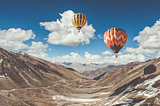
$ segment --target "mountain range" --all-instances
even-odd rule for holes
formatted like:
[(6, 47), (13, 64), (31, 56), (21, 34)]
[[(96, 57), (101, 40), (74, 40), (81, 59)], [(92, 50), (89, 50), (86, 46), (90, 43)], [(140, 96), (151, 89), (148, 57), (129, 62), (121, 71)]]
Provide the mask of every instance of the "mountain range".
[(111, 65), (120, 65), (117, 63), (84, 63), (70, 62), (57, 62), (54, 64), (59, 64), (69, 68), (73, 68), (74, 69), (80, 73), (82, 73), (86, 71), (96, 70), (96, 69), (105, 67)]
[(74, 69), (66, 67), (61, 65), (55, 64), (50, 62), (27, 54), (23, 52), (16, 53), (8, 51), (0, 47), (0, 106), (160, 106), (160, 58), (157, 58), (143, 62), (138, 63), (121, 68), (117, 68), (117, 69), (101, 76), (99, 80), (92, 80), (81, 74)]
[(130, 62), (132, 63), (117, 65), (119, 64), (115, 65), (109, 65), (106, 67), (95, 69), (97, 70), (84, 71), (82, 74), (91, 79), (98, 80), (103, 76), (106, 74), (110, 73), (118, 69), (120, 69), (132, 66), (138, 64), (138, 62)]
[[(45, 104), (46, 106), (49, 104), (56, 104), (56, 103), (49, 101), (51, 97), (50, 95), (60, 94), (64, 94), (63, 95), (67, 92), (69, 92), (70, 88), (72, 88), (77, 87), (78, 85), (79, 80), (84, 80), (87, 78), (86, 77), (77, 72), (73, 70), (68, 69), (63, 66), (51, 63), (51, 62), (32, 56), (27, 54), (23, 52), (15, 53), (5, 50), (2, 48), (0, 48), (0, 99), (0, 105), (10, 106), (21, 106), (36, 105)], [(67, 82), (68, 86), (73, 86), (69, 88), (65, 87)]]

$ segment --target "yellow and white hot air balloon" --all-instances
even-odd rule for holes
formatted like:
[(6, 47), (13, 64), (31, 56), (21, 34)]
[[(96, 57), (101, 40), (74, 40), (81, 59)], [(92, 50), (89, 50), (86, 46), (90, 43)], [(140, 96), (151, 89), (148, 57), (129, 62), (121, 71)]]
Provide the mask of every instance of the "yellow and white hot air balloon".
[(86, 16), (84, 14), (80, 13), (75, 13), (77, 14), (73, 15), (71, 20), (73, 25), (74, 25), (74, 27), (78, 29), (78, 32), (80, 32), (80, 29), (86, 24), (87, 20)]

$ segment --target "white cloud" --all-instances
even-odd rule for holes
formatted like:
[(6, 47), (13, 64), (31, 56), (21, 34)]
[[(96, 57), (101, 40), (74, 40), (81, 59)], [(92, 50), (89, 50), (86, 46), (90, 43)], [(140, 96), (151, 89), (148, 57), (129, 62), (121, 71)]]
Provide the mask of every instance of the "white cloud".
[(2, 39), (0, 39), (0, 47), (1, 47), (8, 50), (16, 50), (28, 48), (28, 45), (24, 44), (23, 42), (15, 41), (9, 41)]
[(125, 51), (124, 49), (124, 52), (133, 53), (139, 54), (143, 54), (148, 56), (152, 56), (151, 55), (156, 53), (156, 50), (152, 49), (145, 49), (140, 46), (140, 47), (137, 48), (127, 47)]
[(82, 57), (77, 53), (71, 52), (70, 54), (74, 59), (79, 60), (77, 59), (82, 59)]
[(104, 37), (102, 35), (98, 35), (98, 38), (101, 39)]
[[(110, 63), (118, 63), (117, 57), (116, 59), (115, 56), (110, 56), (112, 57), (108, 56), (105, 56), (103, 62), (104, 60), (104, 64), (105, 62)], [(119, 57), (118, 56), (118, 58), (119, 58)]]
[(109, 57), (110, 56), (105, 56), (104, 61), (105, 62), (118, 63), (127, 63), (137, 61), (142, 61), (140, 62), (145, 61), (146, 56), (145, 58), (145, 56), (141, 54), (137, 54), (137, 55), (133, 53), (130, 54), (119, 54), (117, 59), (116, 57), (115, 59), (115, 56)]
[(77, 53), (73, 52), (72, 52), (68, 55), (66, 55), (55, 57), (52, 58), (52, 62), (72, 62), (87, 63), (126, 63), (138, 61), (140, 62), (145, 61), (146, 57), (144, 55), (140, 54), (133, 54), (135, 53), (127, 54), (123, 54), (121, 51), (118, 55), (118, 59), (117, 57), (116, 59), (114, 55), (110, 57), (111, 56), (106, 56), (103, 58), (99, 55), (95, 55), (91, 54), (86, 51), (84, 55), (84, 57), (83, 57)]
[(0, 47), (3, 47), (4, 49), (11, 50), (16, 50), (28, 48), (28, 45), (24, 44), (23, 42), (28, 40), (30, 39), (34, 39), (36, 35), (34, 34), (32, 30), (23, 30), (20, 28), (14, 29), (16, 28), (11, 28), (7, 30), (0, 30)]
[(11, 28), (7, 30), (0, 30), (0, 39), (3, 39), (9, 41), (26, 41), (30, 39), (34, 39), (36, 35), (34, 34), (32, 30), (23, 30), (20, 28), (14, 29), (16, 28)]
[(145, 49), (160, 49), (160, 19), (157, 21), (156, 22), (152, 27), (148, 27), (148, 26), (143, 29), (143, 31), (140, 31), (138, 36), (133, 38), (135, 39), (133, 40), (137, 40), (139, 42), (139, 46), (140, 46)]
[(160, 19), (158, 20), (157, 20), (155, 24), (151, 27), (146, 26), (142, 31), (140, 31), (138, 36), (134, 37), (133, 41), (134, 40), (135, 41), (136, 39), (139, 44), (138, 46), (140, 47), (137, 48), (127, 47), (125, 51), (124, 49), (125, 52), (132, 53), (141, 54), (149, 56), (158, 55), (157, 53), (160, 51)]
[(37, 54), (38, 53), (47, 51), (48, 45), (48, 44), (45, 45), (41, 42), (32, 42), (32, 45), (30, 46), (28, 51), (26, 52), (28, 53), (32, 53)]
[(94, 38), (94, 34), (95, 30), (92, 26), (93, 25), (87, 25), (87, 22), (86, 24), (81, 30), (79, 34), (77, 30), (72, 24), (71, 21), (71, 17), (75, 14), (72, 10), (68, 10), (61, 14), (60, 15), (62, 18), (55, 20), (57, 21), (47, 22), (40, 22), (40, 26), (44, 26), (45, 29), (50, 31), (50, 34), (48, 35), (47, 42), (51, 44), (62, 45), (71, 46), (75, 47), (79, 45), (81, 43), (82, 45), (87, 44), (91, 43), (90, 42), (90, 39), (93, 38)]
[(44, 53), (47, 51), (48, 45), (49, 44), (44, 44), (41, 42), (32, 42), (32, 45), (29, 47), (28, 48), (29, 50), (25, 52), (28, 53), (30, 55), (41, 58), (47, 60), (51, 61), (52, 59), (48, 57), (48, 54)]
[(52, 62), (54, 61), (49, 57), (48, 58), (48, 54), (44, 52), (35, 53), (34, 50), (32, 50), (30, 51), (29, 49), (28, 54), (42, 59)]
[(160, 51), (158, 52), (157, 52), (156, 56), (157, 54), (157, 58), (159, 58), (160, 56)]
[(80, 62), (84, 60), (85, 59), (78, 54), (79, 53), (71, 52), (70, 55), (64, 55), (61, 57), (62, 56), (54, 57), (52, 58), (54, 62)]
[(130, 61), (130, 62), (135, 61), (144, 61), (145, 60), (145, 56), (141, 54), (135, 55), (137, 54), (132, 53), (131, 54), (127, 54), (121, 55), (120, 54), (119, 59), (127, 62)]
[(71, 52), (70, 55), (65, 55), (51, 58), (53, 59), (53, 62), (75, 62), (86, 63), (95, 62), (99, 61), (100, 63), (101, 57), (100, 55), (91, 55), (90, 53), (86, 52), (85, 51), (84, 57), (83, 57), (77, 53), (73, 52)]
[(113, 54), (109, 51), (106, 51), (101, 54), (105, 55), (111, 55)]
[(35, 39), (35, 35), (32, 30), (23, 30), (20, 28), (14, 29), (16, 28), (11, 28), (7, 30), (0, 30), (0, 47), (1, 47), (8, 50), (19, 51), (20, 49), (24, 49), (28, 50), (25, 52), (31, 55), (45, 59), (49, 59), (47, 54), (45, 52), (47, 51), (48, 45), (48, 44), (45, 45), (41, 42), (32, 42), (32, 45), (30, 46), (24, 43), (24, 41), (26, 41), (30, 39)]
[(85, 51), (85, 56), (87, 60), (100, 60), (101, 58), (101, 56), (99, 55), (91, 55), (90, 53), (86, 52)]

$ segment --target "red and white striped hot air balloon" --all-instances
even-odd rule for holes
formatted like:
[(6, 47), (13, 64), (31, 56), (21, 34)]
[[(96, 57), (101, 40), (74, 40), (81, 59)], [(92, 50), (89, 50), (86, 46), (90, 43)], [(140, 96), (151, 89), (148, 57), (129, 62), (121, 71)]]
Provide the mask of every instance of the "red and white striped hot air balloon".
[(122, 29), (118, 28), (111, 28), (107, 30), (104, 35), (104, 41), (107, 46), (115, 53), (116, 53), (115, 57), (117, 58), (117, 54), (125, 44), (127, 40), (127, 36), (126, 32)]

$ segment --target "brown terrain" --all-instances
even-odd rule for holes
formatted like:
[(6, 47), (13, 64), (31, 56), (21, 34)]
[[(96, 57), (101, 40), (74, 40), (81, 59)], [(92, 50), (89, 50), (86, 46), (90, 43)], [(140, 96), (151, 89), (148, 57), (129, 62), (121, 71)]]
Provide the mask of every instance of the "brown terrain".
[(84, 76), (72, 69), (59, 65), (50, 62), (36, 57), (31, 56), (23, 52), (15, 53), (0, 48), (0, 106), (160, 106), (160, 58), (158, 58), (144, 62), (142, 62), (132, 66), (119, 69), (104, 75), (98, 80), (94, 80), (88, 79)]

